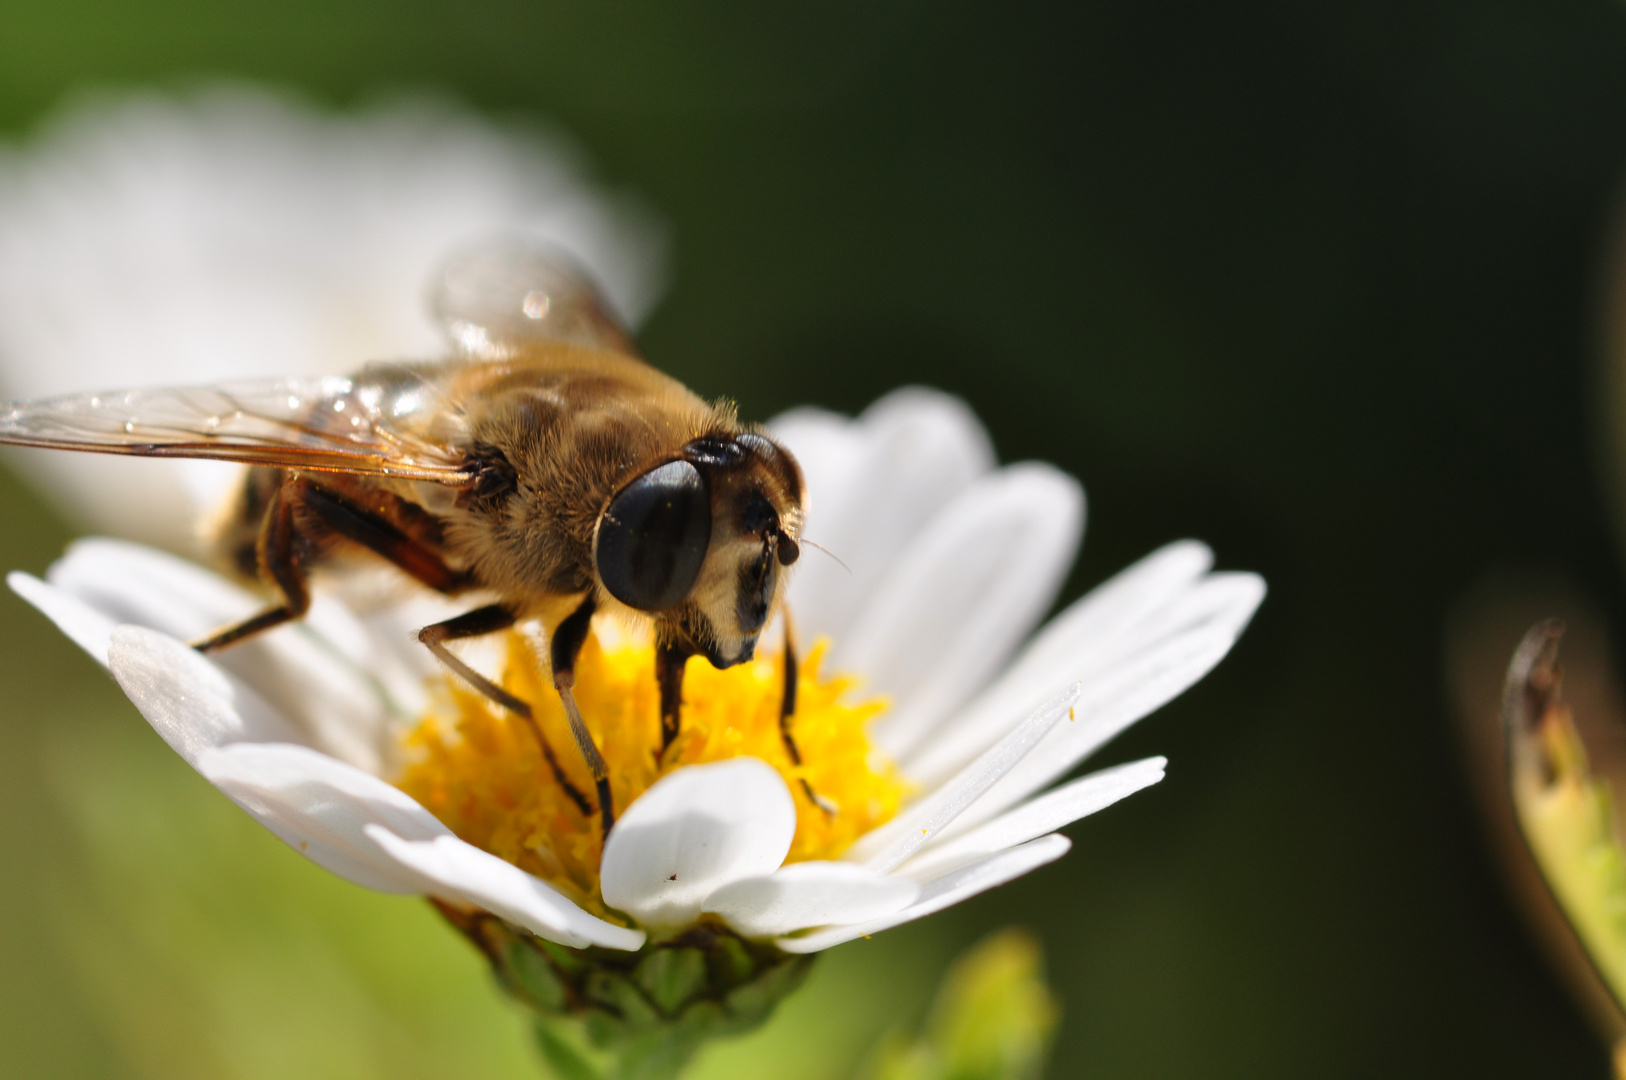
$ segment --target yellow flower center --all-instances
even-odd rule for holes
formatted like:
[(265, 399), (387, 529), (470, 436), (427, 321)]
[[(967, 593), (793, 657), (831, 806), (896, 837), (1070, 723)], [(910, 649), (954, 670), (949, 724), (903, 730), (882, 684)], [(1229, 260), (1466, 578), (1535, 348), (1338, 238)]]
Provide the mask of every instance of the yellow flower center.
[[(797, 827), (787, 862), (837, 857), (859, 836), (894, 816), (907, 789), (894, 766), (870, 745), (866, 724), (885, 708), (883, 701), (851, 702), (852, 677), (821, 678), (818, 667), (827, 645), (821, 641), (801, 663), (793, 731), (803, 764), (792, 763), (780, 733), (782, 657), (776, 655), (720, 671), (698, 657), (686, 669), (681, 733), (663, 755), (653, 646), (648, 636), (629, 633), (604, 641), (591, 634), (577, 663), (574, 695), (608, 766), (614, 804), (619, 814), (660, 777), (682, 766), (745, 756), (757, 757), (780, 771), (797, 806)], [(603, 847), (591, 776), (575, 747), (546, 665), (524, 634), (508, 633), (503, 688), (529, 702), (568, 786), (561, 784), (529, 725), (450, 676), (437, 685), (430, 710), (406, 736), (406, 766), (395, 785), (420, 802), (462, 839), (540, 877), (595, 914), (608, 915), (599, 896), (598, 871)], [(839, 808), (833, 815), (811, 802), (802, 781)]]

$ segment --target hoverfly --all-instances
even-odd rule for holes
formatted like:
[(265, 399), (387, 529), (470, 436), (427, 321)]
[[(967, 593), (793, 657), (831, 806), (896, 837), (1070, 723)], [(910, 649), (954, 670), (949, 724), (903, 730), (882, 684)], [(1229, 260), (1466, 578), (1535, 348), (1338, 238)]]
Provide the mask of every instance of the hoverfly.
[[(593, 808), (564, 776), (528, 705), (458, 659), (445, 643), (499, 631), (533, 618), (546, 630), (553, 682), (592, 777), (604, 832), (615, 822), (605, 763), (573, 699), (574, 668), (595, 612), (610, 612), (653, 620), (663, 752), (680, 732), (685, 662), (698, 654), (720, 669), (749, 660), (780, 598), (786, 568), (797, 561), (805, 495), (795, 459), (762, 430), (740, 424), (730, 406), (708, 403), (640, 358), (621, 325), (584, 277), (538, 248), (509, 243), (474, 252), (451, 263), (441, 276), (433, 308), (455, 345), (452, 357), (428, 363), (374, 363), (352, 377), (276, 380), (71, 396), (0, 405), (0, 443), (101, 453), (224, 460), (250, 464), (214, 540), (218, 552), (233, 568), (270, 588), (276, 603), (193, 644), (203, 652), (218, 650), (302, 616), (310, 604), (309, 577), (345, 553), (365, 549), (442, 594), (486, 593), (493, 601), (420, 630), (417, 638), (462, 679), (530, 724), (554, 773), (586, 816)], [(795, 709), (795, 655), (787, 625), (781, 732), (792, 761), (800, 761), (789, 723)]]

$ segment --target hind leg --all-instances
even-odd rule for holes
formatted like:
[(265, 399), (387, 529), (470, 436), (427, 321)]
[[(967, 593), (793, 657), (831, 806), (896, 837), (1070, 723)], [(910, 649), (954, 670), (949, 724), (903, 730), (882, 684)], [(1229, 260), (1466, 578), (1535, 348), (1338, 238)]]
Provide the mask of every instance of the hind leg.
[(192, 645), (201, 652), (215, 651), (303, 616), (309, 608), (310, 599), (294, 521), (294, 506), (285, 484), (272, 499), (257, 541), (258, 560), (263, 573), (282, 597), (282, 603), (247, 619), (220, 629)]
[(203, 652), (216, 651), (305, 615), (310, 603), (304, 555), (324, 535), (340, 536), (376, 553), (428, 587), (447, 593), (458, 592), (467, 582), (466, 576), (451, 569), (432, 546), (408, 534), (378, 511), (300, 475), (290, 473), (271, 498), (263, 520), (256, 547), (260, 572), (284, 598), (282, 603), (238, 623), (226, 627), (193, 644)]

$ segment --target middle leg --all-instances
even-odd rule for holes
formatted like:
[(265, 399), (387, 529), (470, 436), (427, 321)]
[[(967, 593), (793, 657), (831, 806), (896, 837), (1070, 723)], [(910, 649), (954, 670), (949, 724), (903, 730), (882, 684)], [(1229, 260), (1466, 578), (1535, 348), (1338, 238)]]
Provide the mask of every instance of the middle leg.
[(662, 743), (656, 758), (657, 768), (664, 757), (665, 753), (681, 731), (682, 709), (682, 694), (687, 660), (696, 653), (692, 647), (662, 641), (656, 645), (656, 674), (659, 690)]
[(599, 802), (603, 833), (606, 839), (614, 824), (615, 814), (608, 778), (608, 768), (582, 717), (573, 695), (575, 666), (588, 635), (596, 604), (592, 593), (588, 593), (578, 608), (553, 630), (549, 643), (553, 681), (565, 710), (573, 736), (594, 780)]
[(423, 628), (417, 637), (440, 661), (484, 696), (518, 716), (529, 726), (557, 782), (584, 816), (590, 816), (593, 809), (584, 794), (567, 778), (530, 705), (475, 670), (445, 647), (445, 642), (482, 636), (509, 628), (515, 623), (514, 615), (502, 605), (493, 604)]

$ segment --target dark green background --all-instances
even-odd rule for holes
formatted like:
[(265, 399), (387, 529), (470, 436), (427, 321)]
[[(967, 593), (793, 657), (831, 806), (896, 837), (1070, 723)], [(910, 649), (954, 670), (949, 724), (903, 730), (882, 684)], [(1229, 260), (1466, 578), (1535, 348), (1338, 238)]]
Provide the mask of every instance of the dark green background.
[[(922, 941), (927, 969), (989, 927), (1019, 920), (1039, 930), (1066, 1013), (1051, 1076), (1604, 1076), (1605, 1057), (1524, 934), (1482, 849), (1450, 723), (1440, 656), (1450, 606), (1490, 568), (1560, 566), (1612, 612), (1622, 612), (1622, 585), (1597, 453), (1597, 299), (1609, 224), (1626, 170), (1626, 10), (1607, 0), (994, 3), (332, 3), (237, 5), (0, 0), (0, 124), (19, 135), (72, 88), (228, 73), (286, 83), (340, 106), (381, 87), (444, 87), (485, 109), (550, 117), (582, 141), (604, 179), (641, 191), (673, 228), (673, 286), (643, 335), (650, 356), (706, 394), (734, 394), (751, 417), (808, 401), (853, 411), (900, 382), (930, 382), (966, 396), (990, 425), (1003, 458), (1044, 457), (1083, 477), (1092, 501), (1089, 534), (1070, 595), (1173, 537), (1206, 538), (1224, 566), (1262, 571), (1272, 591), (1255, 625), (1214, 677), (1110, 748), (1111, 759), (1167, 752), (1166, 783), (1071, 831), (1078, 844), (1066, 861), (885, 943), (848, 947), (884, 981), (887, 950)], [(24, 1076), (115, 1074), (129, 1065), (62, 955), (62, 897), (83, 854), (42, 761), (140, 721), (10, 598), (0, 630), (0, 725), (0, 1067)], [(68, 535), (30, 495), (5, 487), (0, 563), (39, 570)]]

